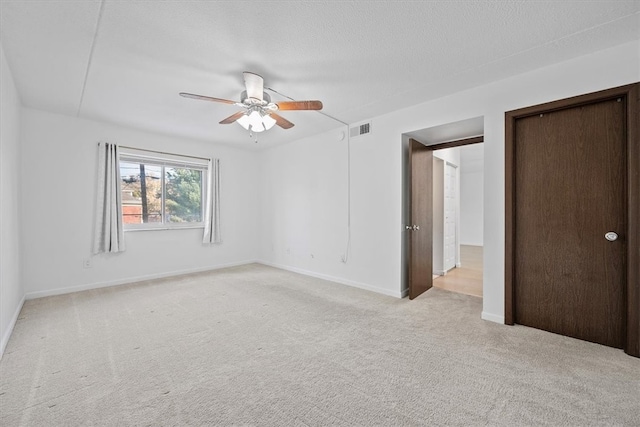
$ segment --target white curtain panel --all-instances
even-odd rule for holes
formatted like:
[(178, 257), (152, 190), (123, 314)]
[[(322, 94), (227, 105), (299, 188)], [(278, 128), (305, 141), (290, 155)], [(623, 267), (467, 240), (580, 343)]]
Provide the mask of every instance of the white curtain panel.
[(207, 193), (205, 211), (205, 226), (203, 239), (203, 243), (221, 243), (220, 220), (220, 174), (219, 159), (209, 159), (208, 164), (208, 178)]
[(100, 142), (98, 146), (99, 153), (98, 160), (98, 181), (96, 205), (96, 213), (93, 254), (125, 251), (125, 245), (122, 220), (121, 195), (118, 145)]

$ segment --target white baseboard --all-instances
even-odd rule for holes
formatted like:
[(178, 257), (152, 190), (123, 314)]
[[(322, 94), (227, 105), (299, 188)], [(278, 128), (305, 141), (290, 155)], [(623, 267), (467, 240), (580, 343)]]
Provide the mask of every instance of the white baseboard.
[(182, 275), (216, 270), (259, 262), (255, 260), (247, 260), (245, 261), (191, 269), (179, 270), (154, 274), (131, 277), (111, 281), (99, 282), (69, 287), (53, 289), (44, 291), (40, 291), (30, 292), (25, 295), (27, 300), (82, 291), (134, 283), (142, 281)]
[(443, 276), (447, 274), (447, 271), (445, 270), (435, 270), (434, 269), (433, 274), (440, 276)]
[(497, 315), (483, 311), (481, 314), (481, 319), (501, 324), (504, 324), (504, 316)]
[(16, 323), (25, 301), (27, 299), (23, 296), (15, 311), (10, 323), (9, 324), (7, 329), (2, 337), (0, 344), (0, 360), (3, 355)]
[(258, 260), (257, 262), (261, 264), (309, 276), (337, 283), (362, 289), (397, 298), (403, 298), (409, 290), (395, 292), (360, 282), (350, 280), (315, 272), (285, 265), (273, 263), (268, 261)]
[(460, 268), (462, 267), (462, 263), (461, 262), (457, 262), (456, 264), (456, 268)]

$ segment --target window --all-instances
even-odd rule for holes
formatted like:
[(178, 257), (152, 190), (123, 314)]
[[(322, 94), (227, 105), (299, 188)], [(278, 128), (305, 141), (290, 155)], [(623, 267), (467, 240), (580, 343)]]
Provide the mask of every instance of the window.
[(124, 229), (146, 229), (169, 228), (203, 227), (203, 212), (207, 165), (180, 161), (180, 156), (172, 156), (165, 158), (144, 156), (139, 154), (123, 153), (120, 157), (120, 175), (122, 195), (122, 214)]

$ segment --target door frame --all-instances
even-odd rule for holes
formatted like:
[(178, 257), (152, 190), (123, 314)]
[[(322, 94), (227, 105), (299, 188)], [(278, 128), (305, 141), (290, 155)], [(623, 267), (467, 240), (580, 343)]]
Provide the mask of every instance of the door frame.
[(640, 82), (627, 85), (511, 111), (505, 112), (505, 324), (513, 326), (515, 317), (515, 303), (514, 280), (515, 256), (514, 246), (515, 232), (515, 202), (517, 196), (515, 186), (515, 123), (517, 119), (619, 98), (626, 103), (627, 147), (627, 264), (625, 294), (626, 315), (623, 350), (629, 355), (640, 357), (640, 178)]
[[(468, 145), (484, 142), (484, 136), (477, 136), (468, 138), (427, 145), (413, 137), (409, 137), (409, 144), (413, 141), (417, 142), (423, 145), (427, 150), (432, 151), (448, 148), (458, 147)], [(409, 250), (406, 263), (407, 273), (407, 289), (410, 299), (417, 297), (415, 290), (412, 291), (411, 252), (411, 238), (405, 234), (406, 235), (404, 245)], [(432, 199), (428, 201), (427, 216), (426, 221), (429, 226), (432, 227), (433, 221), (433, 207), (432, 209), (433, 200)], [(409, 176), (408, 189), (408, 193), (411, 200), (410, 207), (414, 202), (411, 187), (410, 177)], [(430, 237), (430, 245), (433, 246), (433, 236)]]

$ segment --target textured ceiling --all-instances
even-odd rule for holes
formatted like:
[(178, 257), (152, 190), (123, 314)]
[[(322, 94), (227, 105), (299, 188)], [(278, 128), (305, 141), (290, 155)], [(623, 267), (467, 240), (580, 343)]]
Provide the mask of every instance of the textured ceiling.
[[(252, 71), (264, 76), (266, 85), (296, 99), (321, 99), (326, 113), (346, 122), (352, 123), (536, 68), (640, 38), (640, 1), (413, 1), (409, 2), (353, 1), (90, 1), (3, 1), (0, 5), (0, 39), (25, 106), (159, 132), (248, 147), (254, 146), (240, 125), (221, 125), (217, 122), (235, 112), (237, 107), (187, 99), (177, 96), (182, 91), (237, 100), (243, 88), (242, 71)], [(316, 112), (282, 112), (296, 126), (288, 131), (277, 128), (259, 135), (261, 148), (335, 128), (338, 123)], [(284, 99), (274, 94), (274, 101)]]

